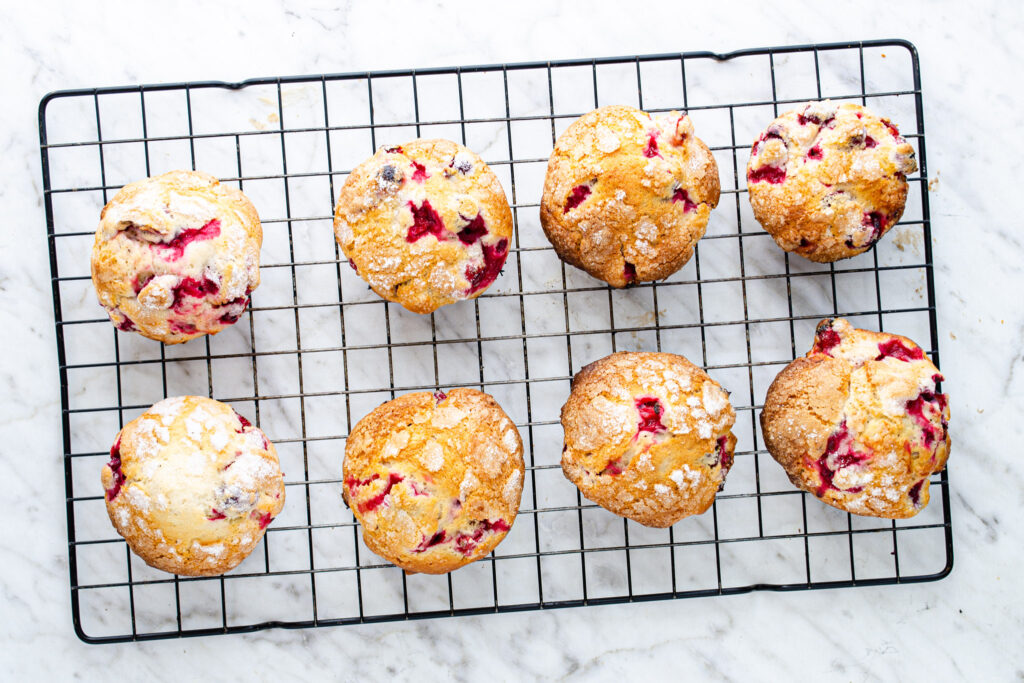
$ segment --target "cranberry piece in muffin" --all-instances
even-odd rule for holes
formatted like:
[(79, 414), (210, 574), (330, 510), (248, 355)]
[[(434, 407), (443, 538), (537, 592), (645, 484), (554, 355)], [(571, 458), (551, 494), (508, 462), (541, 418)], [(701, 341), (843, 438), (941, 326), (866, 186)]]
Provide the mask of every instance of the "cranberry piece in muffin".
[(935, 389), (942, 376), (916, 343), (904, 337), (853, 328), (848, 321), (840, 318), (823, 321), (818, 325), (815, 342), (809, 354), (792, 362), (776, 378), (769, 389), (760, 419), (767, 450), (784, 467), (793, 484), (833, 506), (855, 514), (888, 518), (906, 518), (915, 515), (929, 503), (929, 476), (945, 467), (950, 447), (948, 397)]
[(616, 287), (665, 278), (679, 269), (692, 257), (694, 246), (705, 231), (711, 209), (718, 204), (720, 189), (717, 165), (709, 149), (694, 133), (690, 117), (674, 112), (655, 116), (625, 105), (598, 108), (577, 120), (558, 138), (548, 164), (541, 207), (541, 223), (559, 258)]
[(240, 564), (257, 545), (269, 523), (284, 507), (284, 488), (275, 448), (259, 430), (225, 404), (205, 397), (186, 396), (161, 400), (121, 430), (101, 474), (108, 514), (116, 529), (136, 555), (155, 568), (180, 575), (203, 576), (222, 574)]
[(449, 140), (416, 140), (399, 146), (381, 147), (374, 156), (357, 166), (348, 177), (339, 196), (334, 219), (336, 238), (353, 267), (377, 294), (416, 313), (429, 313), (446, 304), (478, 296), (498, 278), (509, 252), (512, 234), (512, 214), (499, 181), (486, 163), (470, 150)]
[(149, 338), (172, 344), (219, 331), (237, 321), (249, 303), (249, 296), (259, 283), (259, 255), (263, 231), (254, 206), (240, 191), (220, 184), (212, 175), (193, 171), (174, 171), (123, 186), (102, 211), (91, 257), (92, 278), (99, 300), (118, 329), (137, 332)]
[(817, 262), (830, 262), (858, 255), (872, 247), (902, 216), (908, 192), (906, 176), (917, 169), (912, 146), (901, 137), (894, 125), (858, 104), (846, 103), (837, 105), (827, 100), (807, 103), (776, 118), (753, 144), (747, 170), (748, 194), (757, 220), (781, 248)]
[(736, 418), (726, 392), (702, 370), (681, 356), (665, 353), (618, 352), (584, 367), (573, 379), (571, 394), (560, 414), (566, 440), (561, 462), (566, 477), (587, 497), (612, 512), (648, 526), (668, 527), (684, 517), (705, 512), (723, 485), (732, 461), (736, 440), (730, 430)]
[(362, 527), (365, 544), (375, 553), (407, 571), (437, 574), (449, 572), (489, 554), (509, 531), (518, 512), (525, 473), (522, 443), (516, 427), (492, 397), (479, 391), (460, 388), (447, 392), (405, 394), (376, 408), (358, 423), (347, 439), (343, 469), (343, 497)]

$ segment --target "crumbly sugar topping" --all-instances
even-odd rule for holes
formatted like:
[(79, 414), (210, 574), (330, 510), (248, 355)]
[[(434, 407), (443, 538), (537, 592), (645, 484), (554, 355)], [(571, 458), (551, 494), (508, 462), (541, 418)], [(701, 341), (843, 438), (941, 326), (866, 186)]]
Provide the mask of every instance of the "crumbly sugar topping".
[(605, 126), (599, 126), (596, 131), (596, 145), (597, 149), (606, 154), (612, 153), (618, 150), (621, 146), (621, 142), (617, 134)]
[(254, 207), (238, 190), (220, 185), (214, 177), (198, 172), (175, 171), (126, 185), (103, 210), (92, 252), (92, 276), (99, 300), (120, 330), (135, 331), (166, 343), (179, 343), (206, 333), (215, 333), (236, 321), (248, 303), (248, 294), (259, 285), (258, 256), (263, 233)]
[(442, 446), (434, 440), (429, 440), (424, 446), (422, 451), (421, 460), (424, 467), (430, 472), (438, 472), (444, 464), (444, 452)]
[[(231, 541), (239, 551), (217, 556), (234, 567), (251, 549), (251, 544), (238, 544), (234, 535), (241, 528), (261, 532), (284, 503), (283, 483), (274, 448), (257, 428), (242, 423), (227, 405), (203, 397), (177, 397), (160, 402), (124, 427), (112, 452), (114, 456), (102, 472), (110, 518), (135, 551), (157, 567), (184, 574), (226, 571), (218, 561), (202, 572), (189, 565), (193, 542), (204, 552), (220, 543)], [(178, 557), (183, 564), (167, 565), (168, 557)]]
[(704, 382), (702, 390), (703, 405), (709, 416), (714, 419), (718, 417), (721, 413), (729, 405), (728, 394), (716, 384), (711, 382)]
[(768, 392), (762, 414), (763, 431), (770, 453), (785, 467), (794, 483), (835, 507), (858, 514), (887, 518), (903, 518), (915, 515), (928, 501), (928, 476), (944, 467), (949, 451), (948, 426), (948, 398), (936, 390), (940, 374), (918, 345), (906, 337), (854, 328), (848, 321), (840, 318), (819, 322), (812, 351), (783, 370)]
[(479, 485), (479, 479), (476, 477), (471, 469), (467, 469), (463, 479), (459, 487), (459, 498), (464, 501)]
[(717, 205), (720, 191), (717, 169), (713, 155), (693, 133), (688, 118), (675, 112), (655, 117), (628, 106), (610, 106), (591, 111), (573, 123), (557, 140), (548, 165), (541, 207), (542, 226), (561, 258), (616, 287), (661, 279), (676, 271), (692, 256), (694, 243), (703, 235), (711, 209)]
[(906, 175), (917, 169), (913, 149), (891, 123), (856, 103), (837, 104), (827, 101), (802, 103), (774, 120), (754, 142), (747, 170), (747, 185), (755, 217), (784, 250), (797, 253), (816, 262), (830, 262), (860, 254), (873, 246), (901, 217), (907, 197)]
[(434, 426), (440, 429), (449, 429), (454, 427), (467, 417), (466, 412), (453, 405), (447, 405), (435, 411), (433, 418), (433, 422)]
[(413, 312), (425, 314), (447, 304), (479, 294), (497, 278), (509, 252), (512, 229), (511, 212), (498, 179), (483, 161), (469, 150), (448, 140), (418, 140), (383, 148), (354, 169), (343, 186), (335, 212), (335, 238), (358, 274), (382, 297), (401, 304)]
[[(612, 355), (587, 367), (574, 379), (572, 393), (561, 415), (567, 447), (562, 457), (563, 470), (587, 497), (617, 513), (649, 525), (663, 526), (706, 509), (730, 465), (735, 438), (729, 432), (735, 418), (726, 393), (700, 370), (680, 357), (664, 354), (626, 352)], [(609, 415), (622, 414), (622, 433), (608, 432)]]
[(513, 470), (507, 479), (503, 488), (503, 496), (506, 502), (510, 505), (517, 505), (522, 487), (522, 473), (518, 470)]
[[(362, 525), (364, 539), (370, 549), (406, 569), (434, 573), (452, 569), (487, 553), (507, 532), (517, 512), (523, 477), (522, 446), (513, 424), (490, 397), (477, 390), (461, 389), (406, 394), (382, 405), (360, 420), (349, 435), (343, 467), (346, 500)], [(383, 458), (383, 444), (392, 441), (397, 430), (410, 433), (405, 446), (391, 458)]]

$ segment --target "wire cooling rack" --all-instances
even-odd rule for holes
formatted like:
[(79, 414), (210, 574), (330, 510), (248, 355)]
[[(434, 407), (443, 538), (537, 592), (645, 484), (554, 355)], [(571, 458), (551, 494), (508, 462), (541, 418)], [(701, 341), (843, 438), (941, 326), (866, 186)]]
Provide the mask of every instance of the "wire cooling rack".
[[(759, 405), (774, 374), (811, 345), (814, 325), (822, 316), (845, 315), (857, 325), (906, 333), (938, 356), (919, 57), (910, 42), (882, 41), (551, 62), (92, 89), (50, 93), (39, 105), (41, 153), (61, 387), (71, 598), (75, 630), (85, 642), (105, 642), (523, 610), (749, 592), (900, 583), (941, 579), (953, 566), (947, 474), (933, 477), (931, 505), (915, 518), (896, 522), (849, 516), (794, 489), (763, 447), (758, 424)], [(405, 391), (474, 386), (493, 394), (520, 427), (529, 470), (517, 523), (491, 556), (447, 576), (405, 575), (363, 547), (358, 526), (341, 501), (340, 468), (347, 428), (375, 406)], [(540, 230), (538, 206), (546, 162), (556, 136), (583, 112), (615, 102), (655, 111), (686, 110), (719, 163), (723, 196), (689, 265), (666, 280), (616, 291), (559, 262)], [(106, 519), (99, 473), (116, 431), (156, 400), (176, 394), (205, 394), (229, 403), (262, 426), (280, 450), (288, 502), (255, 553), (222, 578), (182, 578), (155, 571), (134, 557)], [(738, 442), (734, 468), (711, 511), (666, 529), (648, 529), (586, 502), (560, 472), (560, 412), (573, 372), (610, 352), (629, 349), (679, 352), (697, 362), (733, 394)], [(334, 200), (348, 170), (380, 146), (419, 136), (452, 138), (479, 152), (501, 178), (513, 208), (516, 239), (502, 275), (483, 296), (421, 317), (381, 300), (347, 267), (334, 242), (331, 221)], [(264, 219), (263, 281), (243, 319), (218, 335), (168, 347), (113, 328), (94, 299), (88, 257), (99, 210), (125, 182), (177, 168), (201, 168), (246, 191)], [(898, 122), (920, 163), (902, 221), (871, 252), (824, 266), (782, 253), (754, 221), (745, 194), (745, 166), (753, 138), (779, 113), (805, 100), (825, 98), (862, 102)]]

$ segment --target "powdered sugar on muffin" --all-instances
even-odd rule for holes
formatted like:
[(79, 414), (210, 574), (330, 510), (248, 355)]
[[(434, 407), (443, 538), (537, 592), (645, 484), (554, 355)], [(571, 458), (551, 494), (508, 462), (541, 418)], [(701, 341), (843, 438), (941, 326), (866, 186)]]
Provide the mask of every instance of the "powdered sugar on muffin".
[(284, 507), (284, 486), (275, 449), (262, 432), (226, 405), (205, 397), (186, 396), (162, 400), (124, 427), (119, 434), (101, 474), (108, 514), (119, 534), (125, 538), (132, 550), (151, 566), (177, 574), (193, 576), (219, 575), (233, 568), (252, 552), (270, 522)]
[(541, 225), (561, 259), (616, 287), (665, 278), (680, 268), (691, 258), (696, 241), (704, 234), (711, 209), (717, 205), (720, 190), (717, 165), (706, 145), (695, 135), (690, 117), (674, 112), (655, 116), (628, 106), (617, 105), (593, 110), (576, 121), (558, 138), (548, 164), (541, 207)]
[(918, 345), (905, 337), (853, 328), (848, 321), (840, 318), (820, 322), (812, 350), (783, 369), (769, 389), (760, 421), (768, 451), (784, 467), (795, 486), (812, 493), (830, 505), (856, 514), (889, 518), (907, 518), (919, 513), (929, 502), (929, 476), (944, 468), (950, 449), (948, 397), (936, 389), (943, 377)]
[(517, 429), (491, 396), (473, 389), (454, 389), (449, 394), (411, 393), (385, 403), (360, 420), (347, 439), (343, 473), (343, 496), (363, 528), (363, 539), (372, 551), (409, 572), (446, 573), (487, 555), (506, 536), (518, 512), (524, 477), (523, 446)]
[(618, 352), (586, 366), (574, 377), (571, 394), (560, 415), (566, 439), (561, 462), (565, 476), (578, 486), (583, 495), (611, 511), (649, 526), (666, 527), (689, 515), (700, 514), (711, 505), (731, 466), (736, 439), (730, 431), (736, 417), (725, 391), (702, 370), (681, 356), (664, 353)]
[(484, 161), (468, 149), (449, 140), (416, 140), (397, 146), (383, 147), (353, 170), (342, 187), (335, 213), (336, 239), (357, 272), (381, 296), (418, 313), (429, 313), (443, 305), (478, 296), (498, 278), (510, 249), (512, 233), (512, 214), (498, 179)]
[(907, 175), (917, 169), (913, 147), (899, 134), (895, 124), (854, 103), (837, 104), (827, 101), (807, 103), (778, 117), (755, 141), (747, 168), (747, 187), (755, 217), (781, 248), (818, 262), (829, 262), (863, 253), (875, 244), (901, 218), (907, 198)]
[(206, 334), (214, 334), (237, 321), (248, 304), (250, 294), (259, 284), (259, 254), (263, 232), (254, 206), (240, 191), (220, 184), (212, 175), (194, 171), (174, 171), (125, 185), (103, 209), (92, 252), (91, 265), (93, 282), (99, 299), (117, 328), (168, 343), (178, 343)]

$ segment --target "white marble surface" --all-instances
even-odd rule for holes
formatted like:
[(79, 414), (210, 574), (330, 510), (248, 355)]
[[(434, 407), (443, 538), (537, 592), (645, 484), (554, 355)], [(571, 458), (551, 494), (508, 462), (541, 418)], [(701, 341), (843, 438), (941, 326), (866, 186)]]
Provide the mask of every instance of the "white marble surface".
[[(0, 7), (0, 64), (6, 106), (0, 110), (1, 194), (8, 228), (0, 233), (0, 321), (5, 331), (0, 404), (0, 440), (7, 445), (0, 473), (7, 485), (9, 518), (0, 529), (0, 597), (2, 608), (0, 662), (12, 678), (27, 678), (44, 668), (64, 677), (107, 678), (116, 670), (155, 677), (227, 679), (258, 666), (257, 677), (328, 675), (335, 678), (544, 678), (687, 674), (723, 679), (820, 675), (840, 681), (909, 678), (1004, 680), (1023, 676), (1021, 590), (1015, 583), (1023, 539), (1017, 520), (1022, 502), (1020, 351), (1023, 324), (1020, 219), (1009, 201), (1016, 188), (1024, 96), (1010, 81), (1021, 66), (1022, 10), (995, 3), (860, 3), (853, 14), (795, 2), (752, 3), (742, 11), (724, 6), (623, 12), (611, 3), (591, 3), (585, 10), (558, 3), (513, 3), (486, 9), (477, 4), (401, 3), (308, 7), (295, 3), (245, 3), (230, 11), (209, 4), (141, 10), (131, 3), (40, 3)], [(426, 621), (92, 647), (79, 643), (71, 629), (57, 377), (37, 138), (36, 105), (46, 91), (78, 87), (498, 62), (776, 45), (885, 37), (906, 37), (920, 48), (927, 132), (941, 355), (953, 412), (952, 499), (956, 561), (952, 575), (941, 583), (729, 597)]]

